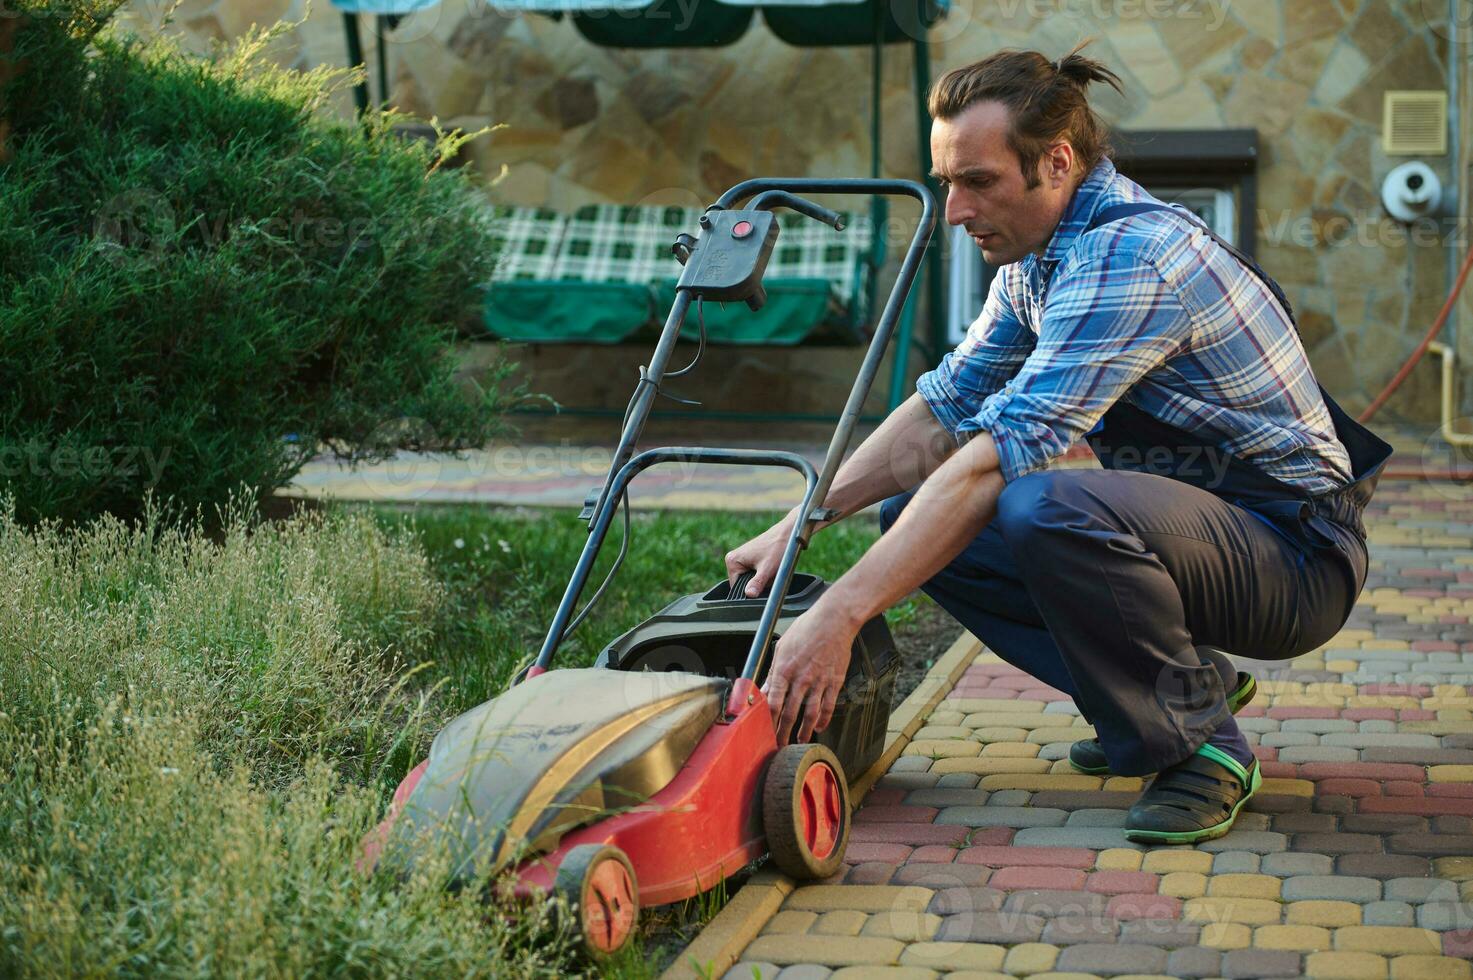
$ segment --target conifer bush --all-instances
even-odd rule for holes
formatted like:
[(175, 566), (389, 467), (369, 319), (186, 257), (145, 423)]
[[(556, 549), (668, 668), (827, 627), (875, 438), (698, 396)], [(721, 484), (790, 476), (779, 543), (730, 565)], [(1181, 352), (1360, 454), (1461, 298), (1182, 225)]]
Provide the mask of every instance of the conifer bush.
[(470, 136), (440, 131), (434, 143), (395, 136), (396, 113), (381, 114), (363, 126), (329, 116), (325, 104), (354, 78), (347, 69), (284, 70), (265, 55), (284, 27), (253, 31), (207, 60), (183, 52), (165, 36), (139, 40), (109, 24), (120, 0), (12, 0), (3, 16), (23, 16), (9, 55), (0, 50), (0, 114), (10, 131), (0, 167), (0, 488), (9, 488), (19, 521), (141, 515), (149, 494), (208, 516), (242, 487), (259, 496), (288, 483), (304, 461), (325, 447), (350, 460), (378, 460), (396, 449), (457, 449), (480, 445), (502, 429), (501, 412), (512, 397), (507, 362), (478, 387), (455, 377), (454, 339), (479, 316), (479, 291), (494, 263), (487, 204), (467, 173), (442, 166)]

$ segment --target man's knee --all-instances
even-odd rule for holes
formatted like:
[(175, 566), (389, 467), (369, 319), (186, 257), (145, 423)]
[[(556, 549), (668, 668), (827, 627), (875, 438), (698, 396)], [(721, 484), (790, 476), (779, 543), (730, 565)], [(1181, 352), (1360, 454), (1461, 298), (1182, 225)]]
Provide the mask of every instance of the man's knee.
[(913, 495), (915, 491), (908, 491), (888, 498), (882, 501), (879, 508), (879, 520), (881, 533), (886, 532), (895, 522)]
[(1048, 513), (1065, 492), (1066, 480), (1061, 478), (1066, 471), (1044, 470), (1024, 475), (1008, 483), (998, 497), (996, 520), (1000, 532), (1011, 542), (1021, 541), (1038, 531), (1047, 521)]

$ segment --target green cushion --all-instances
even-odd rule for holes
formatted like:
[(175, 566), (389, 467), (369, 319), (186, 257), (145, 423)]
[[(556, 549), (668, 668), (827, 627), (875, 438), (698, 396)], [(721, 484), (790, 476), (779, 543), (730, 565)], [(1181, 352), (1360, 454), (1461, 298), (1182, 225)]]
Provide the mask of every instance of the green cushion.
[[(754, 313), (744, 302), (704, 302), (704, 319), (708, 343), (716, 344), (768, 345), (789, 346), (799, 344), (826, 323), (835, 313), (829, 280), (823, 279), (768, 279), (764, 283), (768, 298), (762, 309)], [(657, 309), (668, 310), (676, 295), (676, 280), (668, 279), (655, 282)], [(696, 306), (692, 305), (682, 326), (682, 339), (695, 341), (699, 335)]]
[(494, 284), (486, 295), (485, 324), (492, 334), (503, 339), (524, 342), (565, 342), (615, 344), (623, 341), (650, 321), (654, 313), (650, 288), (647, 284), (568, 281), (514, 281)]

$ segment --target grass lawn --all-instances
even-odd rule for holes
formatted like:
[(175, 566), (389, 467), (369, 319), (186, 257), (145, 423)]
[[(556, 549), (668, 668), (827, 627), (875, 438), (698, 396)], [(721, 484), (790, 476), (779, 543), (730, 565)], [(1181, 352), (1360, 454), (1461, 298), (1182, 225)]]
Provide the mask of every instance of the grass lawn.
[[(0, 795), (0, 975), (428, 975), (565, 976), (580, 969), (567, 934), (546, 914), (488, 915), (476, 889), (447, 890), (433, 866), (403, 882), (353, 871), (358, 839), (380, 817), (387, 795), (447, 718), (501, 691), (515, 669), (536, 651), (587, 532), (571, 513), (469, 508), (333, 508), (263, 526), (238, 518), (218, 537), (103, 521), (77, 531), (27, 530), (0, 511), (0, 742), (7, 791)], [(563, 648), (560, 665), (588, 664), (606, 642), (674, 598), (724, 579), (723, 553), (767, 527), (775, 515), (635, 513), (629, 557), (597, 610)], [(653, 976), (724, 899), (721, 891), (651, 915), (643, 942), (615, 967), (620, 976)], [(873, 520), (857, 518), (819, 534), (799, 567), (832, 579), (847, 568), (879, 533)], [(901, 647), (923, 663), (958, 632), (928, 600), (912, 598), (888, 614)], [(612, 539), (594, 570), (589, 595), (619, 549)]]

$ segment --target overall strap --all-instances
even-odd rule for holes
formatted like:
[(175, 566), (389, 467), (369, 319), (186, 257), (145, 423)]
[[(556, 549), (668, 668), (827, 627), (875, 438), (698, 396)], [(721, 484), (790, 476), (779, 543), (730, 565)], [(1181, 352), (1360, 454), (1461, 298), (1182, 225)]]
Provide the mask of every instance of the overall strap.
[(1083, 231), (1089, 231), (1105, 224), (1139, 214), (1155, 211), (1165, 211), (1187, 219), (1203, 230), (1210, 238), (1224, 249), (1265, 284), (1280, 304), (1297, 333), (1298, 327), (1292, 306), (1278, 283), (1273, 279), (1251, 258), (1220, 236), (1196, 215), (1162, 204), (1143, 202), (1133, 202), (1101, 208)]

